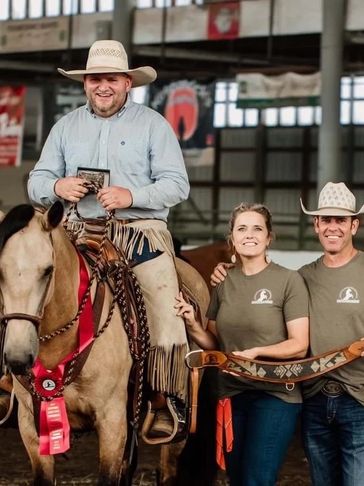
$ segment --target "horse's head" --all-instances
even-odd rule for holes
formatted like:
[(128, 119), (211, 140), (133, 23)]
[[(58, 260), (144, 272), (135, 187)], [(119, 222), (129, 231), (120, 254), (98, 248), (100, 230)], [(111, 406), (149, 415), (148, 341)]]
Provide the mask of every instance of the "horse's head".
[(2, 325), (6, 325), (6, 330), (4, 346), (4, 355), (5, 363), (14, 374), (25, 374), (28, 368), (33, 365), (38, 352), (38, 326), (43, 314), (43, 310), (51, 297), (54, 285), (54, 253), (52, 241), (52, 230), (58, 226), (63, 216), (63, 205), (58, 201), (45, 213), (36, 212), (31, 205), (21, 205), (14, 208), (4, 217), (0, 224), (0, 287), (3, 310)]

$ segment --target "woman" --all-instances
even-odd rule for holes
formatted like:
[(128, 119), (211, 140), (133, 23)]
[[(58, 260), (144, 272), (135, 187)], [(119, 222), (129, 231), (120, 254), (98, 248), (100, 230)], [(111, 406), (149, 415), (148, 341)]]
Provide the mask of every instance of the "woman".
[[(252, 359), (270, 359), (283, 360), (305, 357), (308, 347), (308, 301), (307, 290), (299, 274), (269, 261), (265, 253), (273, 238), (271, 215), (267, 207), (259, 204), (242, 203), (233, 210), (230, 222), (229, 242), (233, 250), (232, 261), (237, 264), (229, 269), (226, 279), (214, 289), (207, 315), (209, 319), (206, 331), (197, 320), (192, 307), (179, 295), (176, 306), (178, 315), (184, 316), (190, 337), (203, 349), (214, 349), (218, 346), (225, 352)], [(302, 401), (299, 386), (289, 392), (284, 385), (253, 381), (226, 373), (220, 373), (218, 386), (219, 398), (231, 398), (233, 433), (232, 451), (225, 454), (230, 486), (275, 486), (279, 470), (294, 432)]]

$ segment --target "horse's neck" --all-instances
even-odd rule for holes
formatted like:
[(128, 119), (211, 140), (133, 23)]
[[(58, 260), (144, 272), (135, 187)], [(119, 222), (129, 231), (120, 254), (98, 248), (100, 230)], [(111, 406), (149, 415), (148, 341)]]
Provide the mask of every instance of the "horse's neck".
[[(61, 230), (55, 232), (54, 237), (55, 267), (54, 290), (51, 298), (45, 309), (44, 315), (41, 326), (41, 335), (49, 334), (56, 330), (61, 328), (74, 318), (78, 309), (79, 264), (77, 253), (75, 249)], [(43, 363), (46, 359), (48, 368), (53, 368), (60, 360), (63, 356), (67, 355), (70, 350), (74, 348), (77, 342), (77, 325), (74, 325), (71, 329), (42, 345), (40, 351), (40, 357)]]

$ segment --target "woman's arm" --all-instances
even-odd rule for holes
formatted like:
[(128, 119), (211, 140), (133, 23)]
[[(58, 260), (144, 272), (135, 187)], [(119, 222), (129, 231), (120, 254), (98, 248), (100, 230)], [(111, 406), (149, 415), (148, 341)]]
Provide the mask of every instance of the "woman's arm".
[(216, 330), (215, 321), (209, 320), (207, 325), (207, 329), (205, 330), (200, 322), (196, 320), (195, 312), (192, 305), (188, 304), (184, 299), (181, 291), (176, 299), (177, 304), (174, 306), (177, 310), (176, 314), (185, 320), (187, 332), (193, 341), (202, 348), (208, 350), (212, 350), (217, 348), (218, 344), (216, 337)]
[(251, 359), (262, 358), (271, 358), (283, 360), (293, 358), (305, 358), (309, 344), (309, 321), (308, 317), (303, 317), (301, 318), (295, 319), (286, 323), (288, 336), (287, 339), (279, 343), (266, 346), (252, 348), (241, 351), (234, 352), (236, 355)]

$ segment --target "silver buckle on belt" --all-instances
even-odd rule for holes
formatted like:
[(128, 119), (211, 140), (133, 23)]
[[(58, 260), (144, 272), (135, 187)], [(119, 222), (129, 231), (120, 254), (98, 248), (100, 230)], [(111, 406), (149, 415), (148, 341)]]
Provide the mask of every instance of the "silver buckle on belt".
[(321, 392), (325, 395), (329, 397), (337, 397), (345, 393), (345, 391), (343, 387), (340, 383), (333, 381), (327, 381), (323, 387), (322, 386)]

